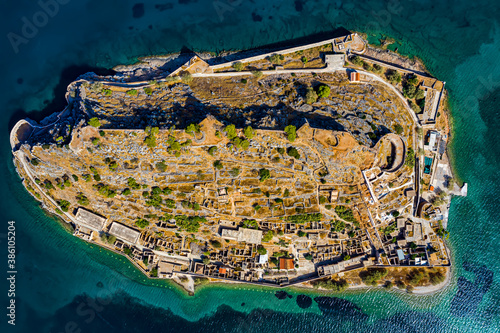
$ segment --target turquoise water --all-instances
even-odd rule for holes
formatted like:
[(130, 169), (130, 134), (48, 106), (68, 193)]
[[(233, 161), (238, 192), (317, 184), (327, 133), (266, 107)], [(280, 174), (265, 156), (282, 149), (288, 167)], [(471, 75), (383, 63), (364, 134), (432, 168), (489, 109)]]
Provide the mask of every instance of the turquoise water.
[[(133, 1), (85, 1), (68, 1), (51, 17), (19, 45), (17, 54), (9, 39), (10, 31), (22, 37), (23, 18), (41, 20), (40, 5), (33, 1), (4, 2), (0, 5), (2, 16), (0, 27), (5, 37), (0, 40), (1, 63), (0, 99), (4, 115), (1, 119), (0, 162), (0, 210), (2, 225), (0, 251), (6, 259), (6, 245), (7, 220), (16, 220), (17, 242), (16, 327), (8, 326), (4, 314), (1, 321), (2, 332), (142, 332), (152, 330), (163, 332), (325, 331), (456, 332), (496, 332), (500, 330), (500, 301), (498, 248), (500, 228), (499, 132), (500, 70), (499, 2), (475, 1), (412, 1), (408, 2), (360, 1), (210, 1), (144, 2), (143, 11)], [(454, 136), (451, 151), (457, 176), (470, 184), (468, 198), (453, 198), (450, 215), (450, 244), (454, 252), (454, 279), (449, 288), (434, 296), (413, 296), (397, 292), (373, 291), (350, 292), (333, 298), (315, 298), (329, 296), (305, 292), (315, 300), (307, 310), (299, 307), (295, 299), (305, 291), (289, 290), (293, 298), (282, 300), (275, 298), (273, 290), (238, 286), (211, 286), (190, 297), (170, 283), (148, 281), (123, 258), (84, 243), (67, 233), (54, 218), (47, 216), (23, 188), (13, 167), (8, 138), (9, 128), (19, 119), (27, 116), (38, 120), (45, 115), (61, 110), (64, 105), (63, 96), (67, 83), (88, 70), (103, 71), (119, 64), (134, 62), (138, 56), (175, 52), (187, 48), (199, 51), (214, 51), (251, 48), (333, 30), (339, 27), (367, 32), (374, 43), (383, 35), (397, 39), (398, 52), (421, 58), (434, 75), (447, 82), (454, 125)], [(7, 306), (6, 285), (2, 278), (2, 306)]]

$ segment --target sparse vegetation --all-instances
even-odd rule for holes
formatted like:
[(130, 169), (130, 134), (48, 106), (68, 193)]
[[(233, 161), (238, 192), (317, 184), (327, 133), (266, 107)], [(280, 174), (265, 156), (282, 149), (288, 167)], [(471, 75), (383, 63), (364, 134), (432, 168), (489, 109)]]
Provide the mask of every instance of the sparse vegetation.
[(89, 120), (88, 124), (93, 127), (98, 128), (101, 126), (99, 119), (96, 117), (94, 117)]
[(232, 65), (233, 69), (238, 72), (242, 71), (244, 68), (244, 64), (240, 62), (234, 62)]
[(289, 125), (285, 127), (284, 131), (287, 135), (287, 137), (290, 142), (294, 142), (296, 138), (296, 127), (293, 125)]

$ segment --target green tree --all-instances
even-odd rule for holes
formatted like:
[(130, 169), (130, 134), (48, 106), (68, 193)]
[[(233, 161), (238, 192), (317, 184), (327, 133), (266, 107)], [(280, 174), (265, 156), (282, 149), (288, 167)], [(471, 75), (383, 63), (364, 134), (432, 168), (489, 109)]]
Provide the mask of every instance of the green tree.
[(240, 173), (240, 169), (236, 167), (232, 168), (229, 172), (229, 174), (233, 177), (237, 177)]
[(136, 89), (133, 89), (126, 91), (126, 94), (130, 96), (135, 96), (139, 93), (138, 92)]
[(99, 119), (96, 117), (94, 117), (90, 119), (88, 123), (90, 126), (98, 128), (101, 126)]
[(186, 127), (185, 132), (193, 136), (194, 136), (195, 133), (199, 133), (201, 128), (199, 124), (196, 124), (192, 123)]
[(257, 252), (261, 255), (264, 255), (268, 253), (266, 252), (268, 252), (266, 248), (261, 245), (260, 244), (257, 248)]
[(221, 170), (223, 167), (223, 165), (220, 160), (217, 160), (213, 162), (213, 165), (216, 169)]
[(298, 151), (295, 147), (289, 147), (287, 151), (287, 154), (290, 156), (295, 158), (296, 159), (300, 159), (300, 155)]
[(229, 140), (232, 140), (237, 137), (237, 135), (236, 128), (234, 124), (229, 124), (231, 125), (227, 125), (224, 130), (225, 131), (227, 136)]
[(149, 221), (145, 219), (139, 218), (135, 221), (135, 225), (140, 228), (142, 229), (148, 226), (149, 226)]
[(262, 182), (266, 180), (271, 178), (270, 171), (268, 169), (262, 168), (259, 171), (259, 178), (260, 182)]
[(274, 236), (274, 234), (272, 230), (269, 230), (263, 235), (262, 242), (269, 242)]
[(311, 87), (309, 87), (308, 89), (307, 87), (306, 98), (306, 103), (308, 104), (312, 104), (316, 102), (318, 98), (318, 96), (315, 90)]
[(251, 126), (246, 126), (244, 130), (244, 134), (246, 138), (251, 139), (254, 137), (255, 133), (255, 132)]
[(290, 142), (294, 142), (296, 138), (296, 127), (293, 125), (289, 125), (285, 127), (284, 131), (287, 135), (287, 137)]
[(415, 153), (412, 147), (409, 147), (407, 153), (405, 163), (405, 165), (411, 168), (413, 168), (415, 165)]
[(261, 71), (255, 70), (253, 71), (252, 72), (253, 76), (258, 79), (262, 77), (263, 75), (263, 73)]
[(66, 200), (60, 200), (59, 199), (58, 204), (63, 212), (68, 212), (70, 206), (70, 202), (69, 202)]
[(401, 75), (398, 71), (394, 70), (388, 70), (386, 73), (386, 77), (390, 82), (394, 84), (397, 83), (401, 82)]
[(232, 68), (236, 70), (238, 72), (242, 71), (244, 67), (244, 64), (243, 63), (238, 61), (239, 62), (235, 62), (232, 64)]
[(355, 64), (353, 65), (361, 66), (365, 63), (364, 62), (359, 56), (356, 55), (350, 58), (351, 63)]
[(217, 153), (217, 147), (215, 146), (213, 146), (208, 149), (208, 153), (213, 156), (216, 151)]

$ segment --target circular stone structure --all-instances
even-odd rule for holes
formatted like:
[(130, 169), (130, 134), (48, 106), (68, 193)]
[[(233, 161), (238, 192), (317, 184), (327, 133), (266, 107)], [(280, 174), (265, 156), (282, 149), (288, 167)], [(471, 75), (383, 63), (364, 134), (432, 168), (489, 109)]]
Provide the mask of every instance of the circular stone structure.
[[(377, 152), (378, 165), (383, 172), (387, 172), (392, 173), (397, 171), (404, 165), (406, 153), (406, 145), (403, 139), (398, 135), (393, 133), (389, 133), (382, 137), (379, 141), (374, 148)], [(390, 158), (390, 162), (386, 163), (384, 162)]]

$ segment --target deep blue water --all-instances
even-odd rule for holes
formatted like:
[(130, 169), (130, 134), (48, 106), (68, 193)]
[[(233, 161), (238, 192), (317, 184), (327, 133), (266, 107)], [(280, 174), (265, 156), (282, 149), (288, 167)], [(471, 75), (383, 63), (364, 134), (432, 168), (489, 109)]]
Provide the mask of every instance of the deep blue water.
[[(59, 8), (47, 7), (52, 15), (44, 15), (42, 6), (35, 1), (19, 0), (0, 3), (1, 58), (0, 103), (2, 107), (0, 151), (0, 222), (0, 253), (6, 258), (7, 221), (16, 220), (17, 242), (16, 327), (8, 326), (5, 314), (0, 317), (2, 332), (197, 332), (296, 332), (366, 331), (375, 332), (500, 332), (500, 258), (498, 254), (500, 226), (499, 118), (500, 86), (500, 3), (496, 1), (307, 1), (177, 0), (144, 2), (89, 0), (60, 0)], [(102, 72), (118, 64), (133, 63), (138, 56), (176, 52), (186, 48), (196, 51), (217, 51), (250, 48), (331, 31), (339, 27), (367, 32), (374, 43), (383, 34), (397, 39), (399, 52), (420, 57), (436, 77), (447, 82), (454, 127), (454, 137), (451, 149), (458, 178), (469, 183), (469, 197), (453, 199), (449, 224), (450, 244), (454, 252), (454, 279), (450, 287), (435, 296), (415, 296), (386, 291), (352, 292), (337, 296), (309, 293), (313, 305), (304, 309), (295, 302), (301, 291), (288, 291), (294, 298), (279, 301), (272, 290), (246, 287), (207, 287), (191, 298), (167, 282), (149, 282), (122, 258), (84, 243), (69, 234), (51, 217), (47, 216), (23, 188), (13, 167), (8, 138), (9, 129), (17, 120), (26, 116), (37, 119), (63, 108), (66, 85), (89, 69)], [(1, 279), (2, 309), (7, 306), (7, 284)]]

